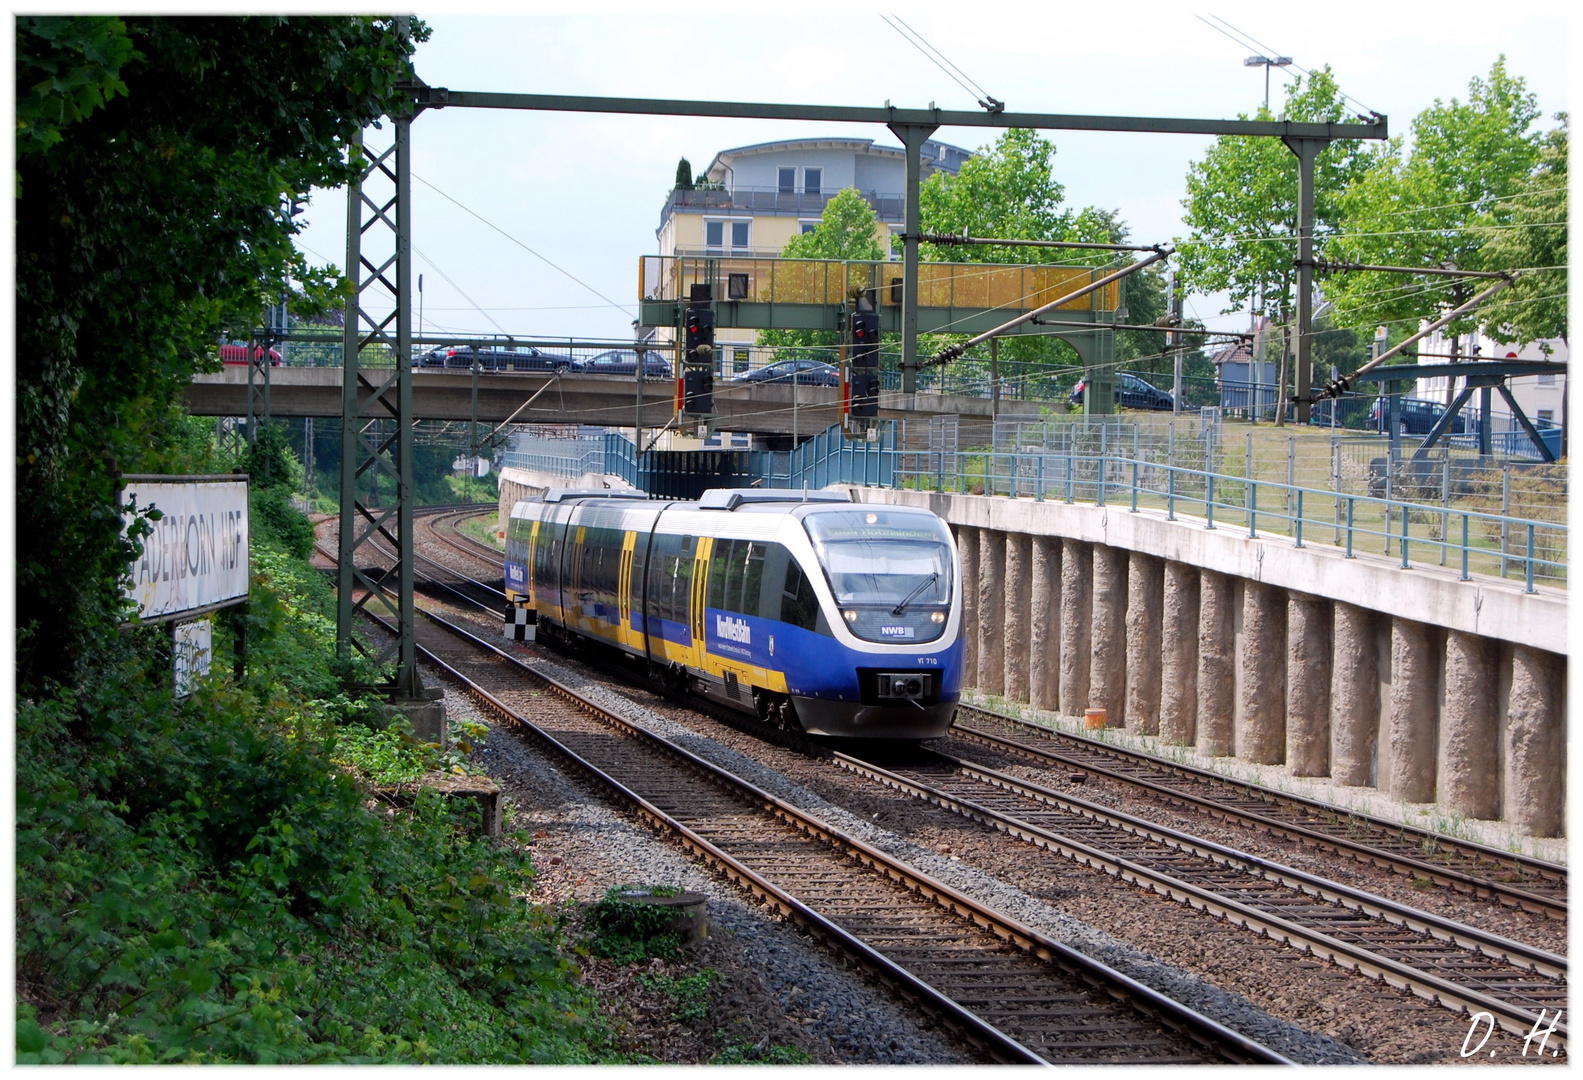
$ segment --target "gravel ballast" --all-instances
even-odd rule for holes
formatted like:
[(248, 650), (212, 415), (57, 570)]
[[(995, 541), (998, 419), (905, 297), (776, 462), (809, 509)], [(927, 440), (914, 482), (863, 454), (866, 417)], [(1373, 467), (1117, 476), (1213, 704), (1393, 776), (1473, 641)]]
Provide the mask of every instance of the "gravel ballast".
[[(976, 1059), (955, 1044), (950, 1034), (921, 1027), (918, 1017), (797, 931), (710, 874), (676, 848), (590, 794), (538, 751), (503, 729), (493, 728), (472, 759), (499, 783), (513, 808), (514, 827), (534, 832), (533, 856), (537, 874), (532, 902), (558, 904), (598, 900), (609, 886), (634, 882), (674, 884), (707, 895), (712, 965), (725, 977), (709, 1022), (741, 1040), (799, 1046), (817, 1062), (861, 1064), (972, 1064)], [(481, 718), (467, 697), (446, 684), (448, 716)]]

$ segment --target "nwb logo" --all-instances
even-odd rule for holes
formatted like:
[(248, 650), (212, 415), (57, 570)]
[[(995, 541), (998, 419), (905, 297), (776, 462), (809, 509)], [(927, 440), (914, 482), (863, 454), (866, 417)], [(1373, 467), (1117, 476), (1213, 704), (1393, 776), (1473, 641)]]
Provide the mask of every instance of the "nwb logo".
[(716, 628), (717, 636), (723, 639), (739, 642), (743, 644), (751, 644), (751, 627), (741, 619), (724, 616), (716, 616)]

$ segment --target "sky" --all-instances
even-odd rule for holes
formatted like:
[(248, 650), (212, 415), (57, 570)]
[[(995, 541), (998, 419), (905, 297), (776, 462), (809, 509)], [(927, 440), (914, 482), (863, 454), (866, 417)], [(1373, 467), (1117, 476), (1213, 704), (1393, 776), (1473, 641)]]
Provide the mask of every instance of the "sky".
[[(1210, 11), (1146, 4), (994, 8), (994, 18), (971, 18), (961, 5), (909, 5), (900, 17), (968, 76), (1014, 111), (1225, 118), (1255, 111), (1264, 98), (1264, 69), (1243, 66), (1250, 54), (1285, 55), (1307, 69), (1330, 64), (1343, 92), (1388, 117), (1393, 135), (1408, 134), (1412, 118), (1436, 99), (1466, 98), (1469, 79), (1485, 75), (1499, 54), (1536, 94), (1545, 117), (1567, 108), (1567, 20), (1559, 3), (1472, 6), (1345, 2), (1316, 5), (1226, 4)], [(700, 171), (720, 149), (783, 138), (834, 133), (898, 145), (883, 126), (451, 109), (426, 112), (413, 123), (413, 241), (423, 285), (421, 326), (429, 333), (508, 333), (518, 337), (629, 338), (635, 310), (638, 259), (657, 250), (655, 231), (680, 156)], [(579, 15), (445, 15), (418, 10), (434, 33), (416, 54), (416, 71), (428, 84), (460, 90), (827, 104), (975, 109), (974, 98), (873, 11), (799, 6), (775, 17), (654, 15), (654, 8), (595, 5)], [(1054, 131), (1056, 176), (1070, 205), (1117, 209), (1136, 240), (1156, 243), (1180, 235), (1185, 176), (1213, 140), (1206, 137)], [(323, 190), (313, 195), (300, 243), (312, 262), (341, 265), (345, 243), (345, 193)], [(1221, 329), (1244, 327), (1247, 315), (1220, 315), (1223, 297), (1189, 296), (1188, 312)], [(935, 137), (974, 150), (999, 133), (981, 128), (942, 128)], [(1225, 23), (1269, 48), (1255, 49), (1223, 33)], [(1272, 106), (1282, 99), (1279, 70), (1271, 78)]]

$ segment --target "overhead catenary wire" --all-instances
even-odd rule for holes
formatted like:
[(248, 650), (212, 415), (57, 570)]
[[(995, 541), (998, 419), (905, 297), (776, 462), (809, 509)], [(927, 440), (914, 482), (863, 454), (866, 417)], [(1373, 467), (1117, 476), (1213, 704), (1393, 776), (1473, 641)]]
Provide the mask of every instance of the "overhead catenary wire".
[(1004, 111), (1004, 103), (993, 97), (974, 80), (953, 63), (909, 25), (898, 15), (887, 16), (880, 14), (883, 20), (973, 97), (979, 105), (992, 113)]
[(616, 302), (566, 269), (470, 208), (422, 177), (413, 172), (412, 177), (487, 226), (599, 298), (609, 305), (629, 315), (635, 313), (630, 306)]
[[(1218, 26), (1195, 14), (1201, 22), (1244, 47), (1260, 49), (1267, 53), (1277, 53), (1273, 49), (1242, 31), (1219, 16), (1210, 16), (1223, 26)], [(1342, 91), (1337, 86), (1338, 92), (1343, 99), (1351, 102), (1368, 115), (1360, 117), (1366, 121), (1380, 114)], [(1314, 72), (1293, 61), (1290, 65), (1311, 78)]]
[(1514, 284), (1521, 276), (1520, 272), (1516, 272), (1491, 286), (1465, 303), (1460, 305), (1353, 372), (1330, 382), (1322, 392), (1322, 396), (1334, 398), (1347, 390), (1352, 380), (1379, 367), (1388, 360), (1400, 354), (1413, 344), (1475, 309), (1500, 292)]
[(919, 368), (943, 364), (963, 355), (967, 348), (1002, 335), (1021, 324), (1098, 290), (1120, 279), (1165, 259), (1174, 254), (1174, 250), (1167, 248), (1155, 252), (1151, 255), (1094, 281), (1048, 303), (1016, 317), (1003, 324), (975, 336), (966, 342), (947, 347), (928, 360), (920, 363)]

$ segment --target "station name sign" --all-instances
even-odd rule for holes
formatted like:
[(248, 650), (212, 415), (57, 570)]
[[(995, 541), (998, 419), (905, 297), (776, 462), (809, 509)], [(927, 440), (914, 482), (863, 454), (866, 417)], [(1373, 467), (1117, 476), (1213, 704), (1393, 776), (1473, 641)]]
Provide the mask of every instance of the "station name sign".
[[(153, 532), (141, 538), (143, 552), (130, 568), (129, 596), (137, 602), (142, 621), (165, 621), (183, 618), (245, 601), (249, 591), (249, 546), (248, 485), (245, 477), (226, 476), (124, 476), (123, 506), (131, 500), (140, 512), (152, 504), (160, 519), (147, 521)], [(127, 513), (126, 522), (129, 529), (138, 515)]]

